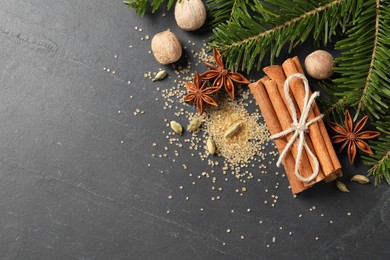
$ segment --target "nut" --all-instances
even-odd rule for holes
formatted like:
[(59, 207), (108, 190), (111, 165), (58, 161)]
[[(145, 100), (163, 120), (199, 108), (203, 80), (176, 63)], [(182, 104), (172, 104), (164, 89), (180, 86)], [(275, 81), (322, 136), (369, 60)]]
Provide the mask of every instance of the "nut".
[(333, 71), (334, 59), (332, 55), (330, 53), (323, 50), (317, 50), (308, 55), (305, 60), (305, 67), (308, 74), (312, 77), (316, 79), (320, 79), (320, 80), (329, 78), (333, 75)]
[(169, 31), (164, 31), (156, 34), (153, 38), (151, 42), (151, 47), (153, 54), (155, 58), (159, 63), (164, 65), (168, 64), (173, 63), (179, 60), (182, 54), (182, 46), (179, 40), (175, 34)]
[(204, 25), (206, 18), (206, 10), (205, 6), (201, 0), (180, 0), (176, 2), (174, 13), (175, 19), (178, 26), (182, 29), (186, 31), (193, 31), (198, 29)]

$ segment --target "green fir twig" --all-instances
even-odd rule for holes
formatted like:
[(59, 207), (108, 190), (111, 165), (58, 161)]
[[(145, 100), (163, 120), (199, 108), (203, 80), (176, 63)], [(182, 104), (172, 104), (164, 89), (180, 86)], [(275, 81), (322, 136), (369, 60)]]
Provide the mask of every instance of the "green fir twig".
[[(151, 8), (151, 12), (154, 13), (158, 10), (159, 10), (161, 6), (166, 0), (126, 0), (122, 2), (129, 7), (134, 8), (136, 9), (136, 13), (142, 16), (144, 16), (146, 11), (150, 8)], [(170, 10), (175, 2), (175, 0), (168, 0), (167, 6), (167, 10)]]
[(386, 119), (382, 121), (375, 123), (377, 129), (383, 133), (382, 137), (377, 140), (370, 141), (369, 144), (374, 151), (374, 155), (367, 155), (363, 156), (363, 161), (366, 165), (370, 165), (371, 167), (369, 171), (369, 176), (372, 175), (375, 179), (375, 185), (378, 185), (380, 181), (384, 179), (390, 186), (390, 127), (389, 129), (390, 114), (383, 119)]
[(326, 112), (338, 113), (346, 108), (351, 106), (355, 107), (357, 111), (355, 119), (362, 111), (371, 115), (378, 120), (390, 112), (390, 80), (388, 70), (390, 66), (390, 42), (388, 41), (390, 33), (390, 8), (389, 3), (385, 4), (378, 0), (368, 0), (364, 2), (363, 10), (356, 22), (347, 33), (347, 37), (337, 42), (335, 48), (341, 52), (341, 56), (336, 59), (336, 65), (334, 69), (338, 74), (338, 77), (331, 82), (326, 83), (322, 86), (332, 98), (332, 104)]
[(317, 43), (321, 43), (326, 46), (338, 31), (342, 32), (346, 30), (348, 24), (354, 23), (361, 10), (363, 1), (351, 0), (331, 0), (325, 1), (303, 0), (266, 0), (262, 1), (247, 1), (253, 4), (241, 5), (234, 13), (234, 17), (224, 23), (220, 24), (214, 28), (213, 33), (212, 40), (210, 44), (222, 52), (226, 60), (227, 66), (233, 69), (237, 67), (248, 72), (251, 70), (255, 63), (257, 63), (257, 68), (261, 69), (261, 63), (266, 53), (270, 52), (271, 63), (273, 63), (275, 57), (278, 57), (283, 47), (287, 45), (290, 51), (296, 46), (301, 44), (312, 36)]

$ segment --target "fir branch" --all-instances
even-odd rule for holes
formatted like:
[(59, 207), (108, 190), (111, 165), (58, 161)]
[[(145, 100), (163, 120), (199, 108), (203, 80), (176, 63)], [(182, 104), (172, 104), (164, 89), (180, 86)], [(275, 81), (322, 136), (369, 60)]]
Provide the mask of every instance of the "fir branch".
[(367, 94), (367, 89), (368, 91), (370, 81), (373, 74), (374, 67), (376, 58), (378, 54), (377, 52), (379, 41), (378, 43), (379, 32), (379, 28), (380, 8), (380, 0), (376, 0), (375, 17), (374, 35), (373, 37), (374, 39), (372, 51), (371, 60), (364, 87), (362, 92), (363, 92), (361, 97), (359, 101), (358, 102), (358, 111), (360, 111), (364, 102), (365, 97)]
[(342, 55), (336, 59), (336, 66), (334, 70), (339, 73), (340, 77), (333, 80), (334, 81), (323, 85), (324, 89), (332, 96), (334, 103), (329, 112), (335, 109), (340, 110), (339, 108), (353, 106), (357, 109), (356, 118), (362, 110), (378, 119), (390, 112), (389, 104), (390, 98), (390, 80), (386, 72), (390, 65), (390, 43), (388, 40), (390, 33), (390, 4), (381, 4), (381, 0), (369, 0), (364, 2), (361, 13), (357, 21), (347, 33), (347, 38), (337, 42), (335, 48), (341, 51)]
[(373, 155), (367, 155), (363, 156), (363, 160), (365, 164), (372, 166), (369, 172), (369, 176), (373, 175), (375, 179), (374, 184), (378, 185), (381, 180), (385, 179), (389, 185), (390, 183), (390, 123), (390, 116), (386, 116), (384, 120), (375, 124), (378, 130), (382, 132), (384, 136), (377, 139), (379, 140), (370, 141), (369, 143), (372, 149), (375, 151)]
[[(142, 16), (144, 16), (145, 12), (147, 11), (148, 7), (152, 7), (152, 13), (155, 13), (161, 6), (166, 0), (150, 0), (152, 1), (146, 0), (127, 0), (122, 2), (129, 7), (134, 8), (136, 9), (136, 13)], [(167, 10), (170, 10), (175, 2), (175, 0), (168, 0), (167, 6)]]
[(216, 27), (218, 25), (222, 23), (231, 21), (235, 15), (237, 10), (240, 8), (246, 8), (248, 4), (254, 7), (253, 3), (252, 5), (248, 0), (207, 0), (207, 5), (208, 9), (212, 15), (212, 27)]
[(245, 44), (253, 40), (258, 41), (262, 38), (275, 33), (298, 22), (303, 21), (304, 19), (314, 15), (334, 6), (332, 5), (341, 4), (339, 3), (343, 0), (334, 0), (334, 1), (327, 4), (323, 6), (318, 7), (313, 10), (304, 13), (298, 17), (295, 18), (287, 21), (277, 26), (259, 34), (246, 39), (240, 40), (242, 41), (235, 42), (229, 45), (225, 46), (225, 50), (228, 49), (233, 48), (240, 45)]
[(217, 25), (220, 23), (231, 20), (234, 14), (234, 11), (236, 7), (236, 2), (240, 0), (208, 0), (207, 3), (208, 10), (210, 11), (213, 17), (212, 25)]
[[(344, 113), (347, 108), (348, 110), (348, 103), (346, 102), (347, 98), (348, 97), (344, 96), (338, 99), (335, 99), (331, 97), (327, 99), (322, 98), (317, 100), (321, 106), (321, 110), (325, 116), (329, 119), (329, 116), (332, 116), (333, 120), (337, 122), (343, 120), (339, 120), (337, 119), (343, 118)], [(328, 97), (333, 95), (334, 93), (332, 92), (333, 88), (331, 87), (335, 86), (329, 82), (320, 82), (319, 84), (321, 89), (325, 91), (328, 95)]]
[(240, 64), (240, 69), (245, 70), (249, 72), (253, 66), (256, 58), (259, 70), (265, 52), (270, 51), (271, 63), (273, 63), (274, 58), (278, 56), (284, 46), (289, 43), (289, 52), (294, 47), (306, 41), (311, 34), (316, 42), (321, 42), (325, 45), (329, 42), (336, 33), (337, 30), (345, 30), (347, 24), (354, 22), (361, 9), (362, 1), (350, 0), (331, 0), (319, 2), (312, 0), (266, 0), (262, 1), (251, 1), (253, 5), (247, 4), (250, 8), (251, 14), (249, 14), (248, 9), (241, 6), (235, 11), (231, 20), (219, 25), (213, 30), (214, 34), (211, 44), (221, 51), (226, 58), (226, 63), (229, 68), (234, 68)]

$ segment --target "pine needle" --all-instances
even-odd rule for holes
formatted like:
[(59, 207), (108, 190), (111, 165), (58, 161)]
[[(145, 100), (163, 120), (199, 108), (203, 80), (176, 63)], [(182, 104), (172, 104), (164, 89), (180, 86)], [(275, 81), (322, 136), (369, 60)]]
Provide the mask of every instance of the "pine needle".
[[(354, 23), (361, 9), (362, 1), (352, 0), (330, 0), (326, 1), (302, 0), (265, 0), (263, 1), (244, 1), (249, 3), (245, 5), (241, 4), (234, 5), (234, 16), (229, 18), (225, 23), (220, 24), (214, 28), (212, 40), (210, 44), (222, 52), (226, 60), (227, 66), (233, 69), (237, 68), (249, 72), (256, 62), (258, 70), (260, 69), (262, 60), (266, 52), (270, 52), (271, 64), (276, 56), (277, 58), (284, 46), (288, 44), (290, 52), (295, 46), (302, 44), (312, 35), (316, 42), (326, 45), (338, 31), (344, 31), (347, 24)], [(221, 0), (209, 0), (209, 2), (216, 3)], [(224, 8), (223, 13), (229, 13)], [(242, 1), (237, 0), (237, 3)]]
[(389, 121), (390, 123), (390, 115), (386, 117), (384, 121), (375, 123), (377, 129), (383, 133), (383, 137), (381, 137), (377, 140), (370, 141), (369, 143), (370, 147), (374, 150), (374, 155), (369, 155), (363, 156), (363, 160), (366, 165), (371, 165), (371, 169), (369, 171), (369, 177), (370, 175), (374, 176), (375, 180), (374, 184), (378, 185), (383, 178), (390, 186), (390, 126)]
[[(122, 2), (129, 7), (134, 8), (136, 9), (136, 13), (142, 16), (144, 16), (146, 11), (150, 8), (151, 8), (151, 12), (154, 13), (158, 10), (159, 10), (161, 6), (167, 0), (151, 0), (153, 1), (147, 0), (126, 0)], [(167, 10), (170, 10), (175, 2), (175, 0), (168, 0), (167, 6)]]
[(390, 5), (381, 5), (380, 0), (368, 0), (364, 2), (363, 9), (359, 18), (347, 33), (347, 37), (337, 42), (335, 48), (341, 52), (342, 56), (336, 59), (336, 63), (335, 72), (339, 73), (340, 77), (336, 79), (330, 84), (325, 84), (324, 87), (327, 91), (334, 99), (334, 105), (329, 109), (329, 113), (334, 109), (338, 110), (344, 107), (353, 106), (357, 109), (356, 118), (362, 110), (377, 119), (390, 112), (390, 83), (389, 74), (387, 71), (390, 65), (390, 43), (388, 40), (390, 33)]

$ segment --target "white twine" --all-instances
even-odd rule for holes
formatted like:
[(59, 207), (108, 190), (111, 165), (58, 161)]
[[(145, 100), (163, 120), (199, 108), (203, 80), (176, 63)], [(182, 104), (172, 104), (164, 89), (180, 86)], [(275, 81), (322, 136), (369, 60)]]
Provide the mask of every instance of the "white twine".
[[(308, 81), (304, 75), (299, 73), (295, 73), (297, 74), (290, 75), (286, 80), (284, 84), (284, 91), (287, 102), (290, 109), (293, 122), (292, 123), (291, 128), (285, 130), (277, 134), (272, 135), (270, 138), (271, 140), (279, 138), (294, 132), (292, 137), (280, 155), (276, 165), (279, 167), (283, 159), (286, 155), (290, 148), (298, 137), (298, 150), (296, 158), (295, 167), (295, 174), (298, 179), (304, 182), (309, 182), (317, 177), (319, 170), (319, 163), (317, 158), (308, 146), (305, 140), (305, 133), (310, 125), (316, 122), (322, 118), (324, 114), (322, 114), (307, 122), (306, 121), (310, 113), (310, 110), (315, 99), (315, 98), (319, 96), (319, 92), (315, 92), (309, 97), (309, 90), (310, 92)], [(300, 118), (298, 122), (297, 113), (293, 101), (289, 93), (290, 81), (294, 78), (299, 78), (303, 81), (305, 88), (305, 93), (303, 110)], [(299, 171), (299, 167), (302, 155), (302, 151), (303, 151), (304, 147), (308, 153), (313, 160), (315, 165), (315, 168), (311, 176), (306, 178), (300, 175)]]

